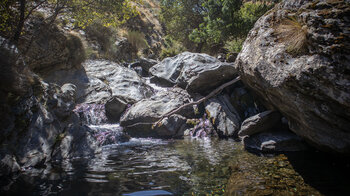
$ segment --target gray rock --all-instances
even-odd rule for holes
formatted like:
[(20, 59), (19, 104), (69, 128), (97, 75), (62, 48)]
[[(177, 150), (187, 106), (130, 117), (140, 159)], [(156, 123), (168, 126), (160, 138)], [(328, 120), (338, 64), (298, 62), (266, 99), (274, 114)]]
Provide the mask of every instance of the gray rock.
[(211, 90), (221, 84), (230, 80), (234, 78), (236, 71), (232, 64), (226, 63), (221, 62), (215, 58), (205, 54), (193, 53), (185, 52), (173, 57), (164, 59), (163, 61), (157, 64), (150, 69), (150, 73), (156, 78), (152, 81), (159, 81), (163, 85), (169, 86), (176, 84), (192, 93), (205, 93)]
[(58, 71), (53, 74), (46, 77), (45, 80), (59, 84), (71, 83), (77, 86), (77, 103), (106, 103), (112, 97), (117, 97), (129, 103), (134, 103), (140, 100), (152, 96), (152, 88), (145, 84), (142, 78), (141, 79), (135, 71), (124, 67), (114, 62), (98, 60), (89, 60), (83, 63), (84, 69), (72, 70), (68, 71), (64, 70)]
[(154, 130), (157, 132), (158, 137), (180, 137), (184, 136), (185, 129), (187, 128), (186, 122), (186, 118), (180, 115), (174, 114), (169, 117), (164, 119), (161, 121), (161, 125)]
[(130, 64), (130, 68), (132, 68), (140, 66), (144, 71), (148, 72), (150, 68), (160, 62), (157, 61), (152, 59), (142, 58), (141, 58), (139, 59), (134, 63)]
[(272, 131), (268, 132), (265, 132), (256, 134), (251, 136), (247, 136), (243, 138), (244, 148), (252, 150), (256, 150), (264, 152), (280, 152), (285, 151), (283, 152), (292, 151), (302, 151), (307, 149), (307, 147), (300, 137), (299, 137), (293, 133), (288, 131), (276, 131), (270, 132)]
[(120, 118), (122, 113), (124, 112), (127, 107), (128, 104), (124, 101), (116, 97), (114, 97), (105, 104), (105, 108), (107, 117), (108, 119), (114, 121), (114, 122), (118, 122)]
[(230, 101), (233, 106), (237, 111), (238, 112), (241, 119), (245, 119), (255, 115), (261, 112), (266, 110), (260, 102), (257, 97), (252, 94), (247, 88), (242, 85), (233, 89), (231, 92), (232, 92), (230, 96)]
[(85, 60), (85, 51), (81, 39), (76, 35), (67, 33), (55, 24), (48, 24), (45, 19), (40, 16), (30, 17), (27, 23), (26, 27), (24, 30), (26, 35), (22, 36), (19, 42), (19, 47), (21, 51), (25, 53), (25, 60), (28, 65), (34, 72), (44, 76), (48, 73), (60, 70), (70, 70), (76, 68), (81, 67), (81, 63)]
[(59, 145), (55, 150), (53, 154), (53, 159), (58, 160), (81, 157), (89, 158), (94, 157), (94, 155), (101, 152), (101, 149), (95, 137), (93, 136), (94, 132), (93, 130), (86, 126), (75, 125), (70, 127), (67, 132), (63, 133), (60, 137), (61, 141), (59, 141)]
[(112, 92), (112, 96), (120, 98), (124, 100), (129, 103), (134, 103), (142, 99), (150, 97), (152, 94), (152, 89), (150, 86), (146, 85), (144, 80), (133, 70), (124, 67), (112, 62), (106, 61), (86, 61), (83, 65), (85, 68), (88, 75), (98, 78), (103, 81), (108, 85)]
[(262, 132), (269, 131), (280, 122), (281, 118), (281, 116), (279, 112), (269, 110), (258, 114), (251, 117), (243, 121), (241, 128), (238, 133), (238, 136), (242, 137), (251, 135)]
[[(156, 122), (162, 115), (185, 104), (186, 103), (190, 102), (190, 97), (186, 91), (179, 88), (174, 88), (166, 91), (160, 91), (150, 98), (141, 100), (133, 105), (129, 109), (121, 118), (120, 121), (121, 125), (125, 128), (125, 130), (130, 136), (134, 137), (161, 137), (166, 135), (168, 136), (172, 134), (165, 133), (164, 128), (171, 133), (176, 133), (173, 130), (165, 125), (160, 128), (156, 127), (152, 130), (152, 123)], [(192, 108), (187, 108), (177, 114), (182, 116), (189, 117), (194, 116)], [(175, 117), (170, 117), (170, 122), (166, 122), (172, 124), (173, 121), (177, 122), (181, 122), (183, 118)], [(163, 133), (159, 135), (158, 131)]]
[(76, 96), (76, 92), (77, 88), (74, 84), (66, 83), (68, 84), (64, 84), (61, 88), (63, 96), (64, 94), (65, 99), (68, 99), (75, 100)]
[[(259, 19), (249, 34), (236, 61), (236, 66), (240, 73), (243, 82), (256, 92), (271, 107), (275, 107), (288, 119), (291, 130), (318, 148), (322, 150), (344, 153), (350, 153), (350, 89), (349, 66), (350, 54), (349, 45), (350, 25), (347, 12), (350, 4), (342, 2), (322, 2), (314, 4), (310, 1), (302, 1), (292, 0), (282, 2), (273, 10)], [(289, 52), (290, 46), (276, 33), (275, 28), (282, 19), (294, 16), (306, 31), (306, 46), (298, 53)], [(289, 41), (295, 38), (290, 37)]]
[(227, 96), (221, 96), (218, 98), (213, 98), (208, 100), (205, 104), (205, 109), (209, 119), (210, 119), (220, 137), (237, 137), (238, 132), (240, 128), (240, 125), (241, 121), (239, 116), (237, 112), (230, 103)]

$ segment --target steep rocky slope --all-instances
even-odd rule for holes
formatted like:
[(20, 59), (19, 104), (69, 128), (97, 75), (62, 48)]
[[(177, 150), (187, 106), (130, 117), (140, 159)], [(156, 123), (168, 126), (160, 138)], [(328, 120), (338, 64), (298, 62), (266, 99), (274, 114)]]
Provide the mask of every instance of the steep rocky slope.
[(276, 108), (288, 119), (291, 130), (319, 148), (344, 153), (350, 153), (350, 63), (349, 41), (350, 31), (350, 6), (348, 1), (313, 1), (285, 0), (257, 21), (254, 28), (250, 32), (241, 52), (236, 61), (236, 66), (239, 71), (243, 81), (251, 88), (260, 95), (271, 108)]

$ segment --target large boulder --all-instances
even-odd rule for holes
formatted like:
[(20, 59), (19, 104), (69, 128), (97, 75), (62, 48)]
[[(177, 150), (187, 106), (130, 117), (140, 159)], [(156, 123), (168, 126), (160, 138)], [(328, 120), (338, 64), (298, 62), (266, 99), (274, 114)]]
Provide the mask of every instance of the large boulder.
[(192, 53), (188, 52), (184, 52), (174, 57), (164, 59), (163, 61), (150, 68), (150, 73), (155, 77), (152, 81), (157, 81), (164, 85), (171, 86), (176, 84), (180, 87), (187, 90), (191, 93), (206, 93), (216, 87), (223, 83), (233, 79), (236, 73), (235, 69), (233, 66), (233, 64), (221, 62), (215, 58), (206, 54)]
[[(126, 132), (131, 136), (144, 137), (168, 137), (176, 135), (177, 131), (174, 127), (174, 123), (179, 125), (176, 125), (176, 129), (181, 129), (181, 124), (187, 122), (182, 117), (176, 116), (170, 116), (169, 119), (165, 119), (161, 124), (166, 126), (156, 127), (152, 130), (152, 123), (156, 122), (162, 115), (175, 109), (185, 104), (186, 103), (190, 102), (191, 98), (188, 93), (184, 90), (180, 88), (175, 88), (164, 91), (160, 91), (150, 98), (142, 100), (136, 103), (132, 106), (128, 110), (121, 118), (120, 123), (124, 127)], [(178, 114), (182, 116), (189, 117), (194, 116), (192, 108), (181, 110)]]
[(129, 103), (134, 103), (142, 99), (150, 97), (152, 94), (152, 88), (145, 83), (145, 82), (135, 71), (122, 66), (116, 63), (108, 61), (86, 61), (83, 65), (85, 68), (88, 75), (95, 77), (99, 79), (108, 85), (111, 90), (113, 97), (117, 97), (122, 99)]
[(349, 38), (350, 32), (349, 13), (350, 7), (348, 2), (338, 1), (311, 1), (287, 0), (282, 2), (256, 22), (255, 26), (250, 32), (236, 61), (236, 67), (239, 71), (244, 83), (254, 90), (259, 96), (263, 98), (268, 106), (276, 108), (288, 119), (291, 130), (320, 149), (343, 153), (350, 153), (350, 93)]
[(208, 100), (205, 104), (205, 109), (208, 116), (217, 132), (220, 137), (237, 137), (238, 132), (240, 128), (241, 119), (240, 118), (235, 108), (230, 104), (228, 96), (220, 96), (217, 98), (212, 98)]
[(112, 98), (116, 97), (128, 103), (134, 103), (152, 95), (152, 88), (148, 86), (142, 78), (133, 70), (124, 67), (116, 63), (108, 61), (98, 60), (88, 60), (83, 63), (83, 68), (75, 70), (61, 70), (47, 76), (45, 80), (60, 84), (69, 83), (75, 84), (77, 87), (77, 103), (105, 103)]

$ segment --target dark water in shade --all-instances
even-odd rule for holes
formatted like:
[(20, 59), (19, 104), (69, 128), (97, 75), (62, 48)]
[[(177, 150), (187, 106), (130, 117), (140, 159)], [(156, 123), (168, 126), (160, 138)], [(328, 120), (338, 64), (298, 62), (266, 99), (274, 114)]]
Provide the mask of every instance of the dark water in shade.
[(131, 141), (115, 145), (106, 146), (102, 154), (88, 160), (75, 160), (49, 170), (44, 174), (40, 174), (35, 169), (17, 178), (8, 191), (2, 193), (1, 195), (127, 195), (131, 196), (146, 195), (287, 195), (343, 195), (350, 192), (349, 171), (349, 164), (343, 160), (330, 160), (333, 158), (322, 155), (303, 153), (272, 156), (259, 156), (249, 153), (242, 149), (242, 145), (232, 140), (193, 140), (189, 139), (179, 140), (131, 139)]

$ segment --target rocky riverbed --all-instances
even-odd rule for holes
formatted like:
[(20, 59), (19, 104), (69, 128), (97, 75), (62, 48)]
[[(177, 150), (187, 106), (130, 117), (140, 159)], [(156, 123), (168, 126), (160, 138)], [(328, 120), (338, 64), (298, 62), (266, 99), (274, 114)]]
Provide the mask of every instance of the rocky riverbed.
[[(62, 42), (52, 39), (38, 40), (30, 54), (23, 57), (19, 49), (8, 40), (0, 38), (1, 75), (0, 98), (1, 119), (0, 158), (1, 190), (6, 194), (17, 194), (32, 190), (34, 195), (73, 194), (82, 189), (87, 193), (172, 195), (185, 194), (223, 194), (284, 195), (288, 194), (317, 195), (348, 192), (349, 165), (346, 156), (349, 152), (349, 96), (348, 37), (348, 5), (337, 2), (283, 1), (260, 19), (248, 36), (241, 52), (234, 63), (223, 62), (207, 54), (186, 52), (158, 61), (153, 59), (141, 58), (132, 63), (120, 63), (104, 59), (88, 59), (73, 65), (68, 54), (61, 55), (58, 62), (47, 59), (58, 55), (40, 48), (43, 42), (51, 46), (59, 44), (66, 51), (70, 37), (62, 31), (55, 32)], [(295, 20), (302, 25), (300, 32), (308, 41), (302, 50), (291, 49), (281, 37), (280, 26), (297, 14), (301, 16)], [(206, 96), (236, 78), (242, 79), (221, 89), (211, 96)], [(328, 159), (319, 167), (313, 167), (323, 159)], [(36, 52), (49, 54), (39, 59)], [(344, 39), (344, 45), (339, 45), (337, 39)], [(325, 154), (317, 151), (336, 153), (338, 155)], [(92, 187), (84, 189), (85, 183), (89, 183)], [(338, 23), (339, 29), (329, 28)], [(175, 114), (166, 115), (179, 108)], [(302, 168), (301, 164), (306, 164), (308, 168)], [(190, 104), (200, 100), (199, 104)]]

